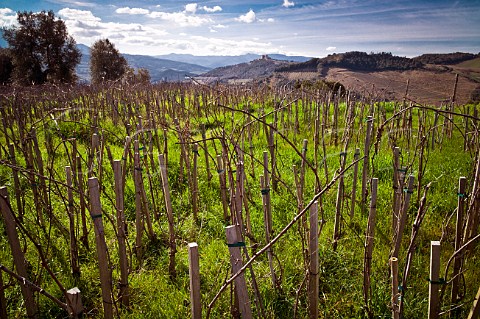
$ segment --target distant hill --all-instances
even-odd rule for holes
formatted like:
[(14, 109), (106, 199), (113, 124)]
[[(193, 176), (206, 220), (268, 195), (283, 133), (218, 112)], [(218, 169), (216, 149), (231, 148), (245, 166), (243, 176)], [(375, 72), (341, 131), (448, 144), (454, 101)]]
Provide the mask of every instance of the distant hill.
[(295, 62), (284, 61), (273, 59), (268, 56), (264, 56), (264, 57), (247, 62), (229, 66), (220, 67), (201, 75), (202, 79), (209, 81), (214, 81), (231, 82), (235, 80), (245, 81), (252, 80), (257, 80), (271, 76), (278, 68), (287, 67), (290, 65), (295, 64)]
[[(185, 79), (185, 76), (195, 76), (206, 72), (210, 70), (210, 68), (194, 64), (156, 58), (151, 56), (123, 54), (129, 65), (135, 69), (142, 68), (147, 69), (150, 74), (152, 82), (163, 81), (181, 81)], [(77, 45), (82, 54), (82, 58), (80, 64), (76, 67), (77, 74), (81, 81), (90, 82), (90, 70), (89, 66), (90, 60), (90, 48), (82, 44)]]
[(404, 57), (395, 56), (390, 53), (383, 52), (381, 53), (372, 53), (368, 54), (364, 52), (353, 51), (351, 52), (328, 55), (328, 57), (313, 59), (306, 62), (292, 65), (279, 69), (278, 72), (310, 72), (321, 71), (325, 68), (345, 68), (350, 70), (363, 71), (379, 71), (394, 70), (398, 71), (403, 70), (410, 70), (422, 68), (424, 63)]
[(480, 57), (480, 54), (473, 54), (469, 53), (455, 52), (456, 53), (440, 54), (424, 54), (420, 56), (413, 58), (413, 60), (418, 61), (424, 64), (450, 65), (453, 65)]
[[(195, 64), (204, 66), (212, 69), (220, 67), (232, 65), (249, 62), (253, 60), (259, 59), (263, 56), (255, 54), (247, 54), (235, 56), (197, 56), (189, 54), (170, 54), (166, 55), (161, 55), (156, 57), (175, 61)], [(276, 60), (298, 62), (303, 62), (307, 61), (311, 59), (310, 57), (300, 56), (290, 56), (278, 54), (268, 54), (269, 57)]]

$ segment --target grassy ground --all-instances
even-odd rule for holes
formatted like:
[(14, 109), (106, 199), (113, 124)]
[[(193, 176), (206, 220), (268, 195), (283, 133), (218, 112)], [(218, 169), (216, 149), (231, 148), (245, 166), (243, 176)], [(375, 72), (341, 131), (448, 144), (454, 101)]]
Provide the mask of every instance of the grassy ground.
[[(127, 310), (114, 303), (119, 318), (184, 318), (190, 316), (187, 243), (195, 241), (199, 246), (203, 315), (207, 314), (207, 307), (231, 273), (217, 168), (213, 165), (216, 154), (221, 154), (223, 139), (230, 165), (227, 169), (233, 171), (240, 155), (235, 149), (235, 144), (244, 150), (246, 196), (252, 227), (251, 235), (246, 240), (250, 256), (266, 244), (263, 223), (262, 198), (258, 177), (263, 174), (262, 155), (268, 148), (263, 122), (274, 123), (274, 105), (279, 109), (275, 142), (278, 188), (271, 191), (274, 236), (278, 234), (298, 212), (292, 165), (301, 166), (302, 140), (308, 139), (306, 158), (317, 171), (320, 183), (325, 186), (340, 166), (340, 154), (343, 150), (342, 136), (346, 126), (346, 105), (343, 99), (339, 103), (337, 130), (333, 121), (334, 103), (327, 104), (325, 96), (302, 91), (281, 92), (263, 88), (196, 88), (164, 84), (153, 88), (57, 91), (3, 96), (4, 118), (12, 122), (0, 134), (2, 148), (0, 184), (8, 187), (12, 207), (16, 208), (11, 161), (6, 152), (7, 135), (16, 147), (16, 159), (20, 168), (20, 190), (25, 212), (22, 223), (31, 238), (41, 245), (49, 267), (65, 288), (80, 287), (87, 317), (102, 318), (101, 293), (91, 218), (87, 218), (89, 247), (79, 246), (81, 277), (75, 279), (71, 274), (69, 260), (69, 240), (48, 218), (43, 226), (39, 225), (36, 208), (42, 203), (34, 202), (25, 156), (29, 145), (22, 140), (19, 123), (12, 120), (21, 107), (26, 133), (35, 124), (47, 178), (48, 199), (54, 215), (68, 227), (64, 166), (71, 165), (72, 144), (69, 138), (75, 137), (85, 173), (90, 152), (91, 134), (95, 130), (102, 136), (114, 159), (121, 159), (127, 130), (125, 123), (129, 123), (133, 133), (140, 114), (144, 122), (152, 111), (159, 129), (136, 132), (147, 149), (142, 151), (144, 184), (156, 239), (143, 235), (144, 258), (140, 263), (135, 256), (135, 189), (133, 181), (133, 165), (129, 157), (126, 167), (125, 208), (128, 230), (129, 277), (131, 304)], [(419, 166), (420, 134), (427, 137), (422, 185), (432, 183), (427, 195), (427, 212), (417, 240), (404, 302), (404, 318), (424, 318), (427, 313), (430, 240), (441, 240), (442, 272), (453, 251), (458, 178), (465, 175), (471, 188), (477, 144), (464, 151), (465, 119), (455, 116), (452, 136), (443, 135), (443, 116), (434, 126), (434, 111), (422, 113), (424, 130), (419, 134), (419, 111), (414, 108), (409, 129), (396, 136), (396, 118), (387, 125), (379, 137), (376, 130), (400, 108), (400, 103), (372, 103), (365, 101), (354, 105), (355, 115), (346, 157), (347, 166), (352, 162), (355, 148), (360, 148), (363, 157), (367, 112), (374, 116), (374, 133), (370, 150), (370, 176), (379, 178), (377, 213), (372, 266), (372, 283), (368, 307), (374, 318), (391, 317), (389, 258), (392, 247), (393, 145), (401, 148), (401, 164), (418, 180)], [(361, 318), (367, 316), (362, 292), (365, 232), (369, 209), (362, 209), (361, 192), (357, 190), (354, 219), (349, 218), (353, 177), (351, 168), (345, 174), (345, 200), (342, 211), (342, 235), (335, 251), (332, 244), (337, 188), (335, 184), (321, 199), (323, 225), (319, 241), (319, 312), (321, 318)], [(277, 290), (272, 287), (267, 256), (263, 254), (252, 263), (267, 318), (307, 317), (308, 302), (305, 281), (307, 276), (302, 227), (295, 225), (274, 246), (275, 268), (280, 283)], [(113, 295), (117, 298), (119, 273), (112, 169), (105, 150), (102, 164), (93, 167), (92, 175), (100, 177), (102, 167), (102, 204), (109, 259), (113, 275)], [(185, 169), (181, 181), (179, 128), (187, 142), (202, 140), (201, 125), (205, 125), (210, 168), (213, 178), (208, 181), (204, 151), (201, 147), (198, 159), (199, 209), (197, 222), (193, 218), (191, 201), (192, 195)], [(158, 166), (157, 155), (164, 152), (164, 142), (168, 149), (168, 170), (175, 224), (177, 250), (175, 279), (170, 278), (168, 271), (168, 225)], [(64, 300), (61, 291), (43, 267), (38, 252), (27, 235), (20, 232), (21, 243), (26, 255), (31, 280), (59, 299)], [(462, 316), (466, 315), (479, 285), (480, 269), (476, 249), (465, 256), (462, 286), (463, 297)], [(9, 317), (23, 317), (25, 313), (19, 285), (3, 273)], [(410, 206), (399, 258), (402, 275), (412, 224), (419, 206), (416, 186)], [(228, 287), (211, 309), (211, 318), (229, 317), (232, 293)], [(66, 313), (48, 299), (36, 294), (41, 318), (67, 317)], [(325, 130), (318, 147), (319, 155), (314, 159), (314, 120), (317, 108), (321, 124), (326, 104), (328, 107)], [(315, 172), (307, 166), (305, 175), (304, 202), (308, 203), (315, 194)], [(2, 235), (0, 262), (10, 269), (14, 269), (8, 241)], [(160, 150), (154, 142), (153, 151), (154, 167), (149, 160), (149, 133), (158, 136)], [(259, 309), (255, 306), (251, 274), (247, 271), (246, 276), (255, 317), (259, 317)], [(446, 310), (450, 307), (448, 285), (441, 309)], [(79, 194), (76, 189), (74, 197), (75, 212), (79, 213)], [(52, 138), (52, 150), (47, 151), (46, 137)], [(360, 162), (357, 186), (361, 185), (362, 164)], [(190, 143), (186, 148), (191, 159), (193, 155)], [(323, 169), (324, 160), (328, 168), (328, 180)], [(436, 142), (432, 149), (431, 142), (434, 129)], [(403, 114), (398, 116), (400, 127), (403, 122)], [(159, 218), (155, 220), (153, 201)], [(333, 142), (338, 130), (338, 144)], [(173, 125), (176, 117), (180, 126)], [(77, 226), (77, 236), (82, 230)]]

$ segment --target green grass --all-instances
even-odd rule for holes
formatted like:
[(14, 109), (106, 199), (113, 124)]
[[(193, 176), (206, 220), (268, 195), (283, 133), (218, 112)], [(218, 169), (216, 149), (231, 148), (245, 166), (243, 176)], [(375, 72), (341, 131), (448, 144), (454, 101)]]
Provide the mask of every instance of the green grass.
[[(20, 108), (30, 115), (25, 117), (25, 127), (30, 128), (35, 120), (44, 164), (50, 203), (53, 213), (64, 225), (68, 225), (64, 166), (73, 164), (68, 160), (73, 146), (68, 138), (75, 137), (84, 172), (89, 158), (93, 118), (97, 115), (99, 133), (115, 159), (121, 159), (127, 130), (124, 123), (129, 122), (135, 133), (136, 116), (141, 115), (146, 128), (147, 108), (154, 113), (157, 129), (149, 132), (158, 134), (160, 149), (153, 147), (154, 166), (151, 167), (149, 154), (145, 152), (152, 189), (145, 168), (142, 172), (156, 239), (151, 241), (144, 233), (144, 260), (140, 263), (135, 256), (135, 189), (133, 181), (133, 165), (129, 159), (126, 166), (125, 211), (128, 229), (128, 250), (130, 269), (131, 308), (118, 310), (120, 318), (184, 318), (190, 315), (187, 243), (195, 241), (199, 244), (203, 315), (207, 314), (207, 307), (231, 273), (217, 170), (214, 159), (221, 152), (223, 139), (233, 171), (238, 157), (234, 145), (244, 145), (244, 160), (246, 193), (252, 228), (252, 239), (246, 239), (250, 256), (266, 244), (259, 176), (263, 174), (262, 154), (268, 147), (262, 122), (251, 122), (251, 155), (246, 113), (242, 113), (248, 101), (248, 110), (257, 118), (269, 113), (282, 95), (274, 90), (260, 88), (226, 88), (220, 93), (216, 89), (163, 84), (152, 88), (94, 90), (87, 92), (72, 90), (66, 99), (79, 107), (74, 111), (53, 114), (57, 124), (46, 114), (49, 108), (38, 101), (45, 99), (66, 103), (55, 91), (20, 93), (17, 100), (5, 99), (5, 113), (10, 121), (14, 108)], [(428, 304), (429, 241), (442, 239), (442, 270), (452, 251), (454, 219), (447, 219), (456, 210), (458, 177), (465, 175), (471, 185), (475, 150), (464, 152), (461, 130), (465, 130), (462, 119), (456, 116), (452, 139), (444, 137), (441, 144), (425, 150), (426, 168), (422, 184), (433, 183), (427, 195), (427, 213), (419, 234), (405, 298), (405, 318), (425, 318)], [(345, 172), (345, 201), (342, 212), (342, 236), (335, 251), (332, 246), (337, 186), (333, 186), (321, 199), (323, 226), (319, 241), (319, 312), (321, 318), (366, 318), (362, 292), (364, 245), (368, 211), (362, 209), (360, 202), (362, 165), (360, 161), (358, 177), (355, 215), (351, 222), (349, 215), (351, 202), (352, 170)], [(278, 234), (298, 212), (292, 165), (299, 167), (302, 162), (297, 151), (301, 151), (303, 139), (308, 139), (307, 160), (316, 168), (322, 186), (327, 183), (322, 162), (327, 162), (330, 180), (339, 167), (344, 125), (345, 102), (339, 104), (339, 143), (334, 145), (331, 123), (334, 106), (330, 104), (325, 137), (326, 153), (324, 159), (321, 144), (316, 162), (313, 153), (314, 118), (315, 107), (323, 108), (322, 98), (306, 92), (298, 103), (298, 132), (294, 131), (296, 103), (289, 104), (301, 92), (295, 92), (285, 98), (283, 113), (278, 114), (280, 134), (275, 134), (277, 170), (280, 179), (277, 190), (271, 190), (274, 235)], [(418, 177), (418, 113), (413, 111), (412, 139), (408, 142), (405, 135), (387, 137), (390, 126), (385, 128), (375, 155), (373, 146), (380, 119), (393, 116), (393, 103), (378, 103), (374, 104), (375, 126), (369, 166), (379, 180), (376, 229), (372, 264), (372, 283), (369, 307), (375, 318), (390, 317), (390, 280), (388, 260), (392, 244), (391, 214), (392, 210), (393, 145), (402, 149), (402, 166), (409, 166), (409, 172)], [(103, 318), (102, 301), (91, 218), (87, 217), (89, 248), (79, 245), (81, 277), (75, 280), (69, 272), (69, 240), (47, 219), (43, 228), (37, 223), (37, 213), (27, 172), (20, 171), (20, 190), (25, 209), (24, 225), (28, 232), (42, 247), (51, 269), (65, 288), (80, 287), (87, 318)], [(306, 276), (301, 227), (294, 225), (273, 247), (276, 271), (281, 281), (279, 291), (272, 288), (267, 255), (260, 256), (252, 263), (267, 318), (292, 318), (296, 307), (297, 318), (308, 316), (307, 290), (302, 284)], [(181, 181), (179, 133), (172, 121), (177, 117), (185, 139), (201, 141), (200, 126), (205, 124), (212, 179), (208, 181), (204, 153), (201, 147), (198, 162), (199, 209), (197, 222), (193, 219), (190, 188), (186, 174)], [(113, 275), (114, 297), (118, 291), (119, 272), (112, 168), (105, 149), (102, 170), (102, 204), (106, 238)], [(167, 132), (169, 182), (175, 219), (177, 277), (171, 280), (168, 273), (168, 226), (157, 156), (164, 151), (163, 127)], [(20, 235), (31, 277), (38, 285), (63, 301), (61, 291), (39, 262), (38, 252), (26, 236)], [(466, 314), (479, 284), (479, 260), (473, 252), (465, 261), (465, 304), (461, 311)], [(366, 115), (370, 103), (357, 103), (355, 125), (347, 152), (347, 165), (352, 162), (355, 148), (363, 149), (365, 137), (365, 119), (359, 117), (361, 107)], [(19, 286), (3, 273), (9, 316), (16, 317), (25, 316)], [(402, 275), (411, 228), (418, 207), (416, 186), (409, 211), (400, 256), (400, 271)], [(16, 210), (12, 173), (8, 158), (1, 149), (0, 184), (8, 187), (12, 207)], [(211, 309), (211, 318), (230, 317), (231, 291), (228, 287)], [(66, 317), (65, 313), (45, 297), (36, 295), (42, 318)], [(18, 122), (13, 122), (7, 132), (15, 141), (17, 163), (24, 169), (26, 165)], [(315, 193), (315, 173), (307, 167), (305, 175), (304, 203), (308, 203)], [(4, 235), (0, 240), (0, 263), (14, 269), (7, 239)], [(251, 274), (247, 271), (246, 276), (255, 317), (259, 312), (254, 303)], [(427, 112), (425, 133), (430, 137), (434, 114)], [(194, 95), (202, 96), (200, 109), (193, 107)], [(46, 135), (51, 136), (53, 152), (46, 151)], [(79, 212), (79, 193), (74, 191), (75, 210)], [(3, 129), (0, 133), (1, 146), (7, 144)], [(262, 120), (271, 124), (275, 117), (271, 114)], [(148, 130), (141, 136), (148, 148)], [(112, 101), (119, 111), (114, 119)], [(442, 310), (450, 306), (445, 296)], [(93, 175), (99, 175), (99, 168), (95, 166)], [(194, 155), (188, 145), (190, 159)], [(183, 95), (185, 105), (179, 105)]]

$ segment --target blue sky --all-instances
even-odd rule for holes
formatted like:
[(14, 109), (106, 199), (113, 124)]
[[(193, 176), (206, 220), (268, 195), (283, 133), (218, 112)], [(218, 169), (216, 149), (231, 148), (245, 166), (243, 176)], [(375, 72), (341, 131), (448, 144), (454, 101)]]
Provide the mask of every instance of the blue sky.
[(8, 26), (15, 22), (16, 11), (30, 11), (53, 10), (55, 14), (66, 22), (70, 34), (80, 43), (88, 45), (99, 39), (109, 38), (122, 53), (157, 55), (172, 53), (188, 53), (196, 55), (238, 55), (248, 53), (277, 53), (321, 57), (336, 52), (358, 51), (373, 52), (387, 51), (396, 55), (412, 57), (425, 53), (445, 53), (458, 51), (476, 53), (480, 52), (480, 0), (468, 1), (424, 1), (338, 0), (316, 1), (284, 0), (237, 1), (229, 0), (189, 1), (166, 0), (162, 1), (146, 0), (42, 0), (38, 1), (6, 0), (0, 2), (0, 26)]

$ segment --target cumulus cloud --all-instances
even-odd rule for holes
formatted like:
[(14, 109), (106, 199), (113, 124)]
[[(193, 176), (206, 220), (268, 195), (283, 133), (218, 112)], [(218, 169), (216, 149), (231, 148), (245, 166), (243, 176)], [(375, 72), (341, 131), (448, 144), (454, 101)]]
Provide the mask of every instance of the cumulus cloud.
[(93, 22), (99, 22), (102, 20), (99, 18), (94, 16), (92, 12), (87, 10), (82, 10), (66, 8), (62, 8), (64, 9), (59, 10), (58, 14), (62, 17), (67, 19), (76, 20), (74, 21)]
[(16, 13), (12, 10), (8, 8), (0, 8), (0, 27), (10, 27), (14, 25), (17, 25), (17, 18)]
[(195, 14), (197, 10), (198, 6), (198, 4), (196, 3), (190, 3), (185, 5), (185, 12), (190, 13), (191, 13)]
[(336, 47), (334, 46), (330, 46), (326, 48), (326, 51), (332, 51), (336, 50)]
[(256, 21), (256, 16), (255, 12), (251, 9), (246, 14), (242, 15), (235, 19), (237, 21), (245, 23), (252, 23)]
[(206, 12), (212, 13), (217, 12), (223, 11), (222, 10), (222, 8), (220, 6), (216, 5), (217, 6), (211, 7), (203, 6), (202, 9), (203, 10)]
[(179, 25), (185, 27), (190, 26), (197, 27), (209, 23), (214, 22), (210, 18), (206, 18), (193, 15), (187, 15), (186, 12), (176, 12), (170, 13), (166, 12), (154, 11), (147, 15), (152, 18), (157, 18), (175, 23)]
[(121, 14), (140, 15), (144, 15), (150, 13), (150, 11), (146, 9), (141, 8), (137, 8), (123, 7), (124, 8), (119, 8), (115, 10), (115, 12)]
[(287, 8), (295, 6), (295, 3), (293, 1), (285, 0), (284, 1), (282, 5), (282, 6)]
[(275, 19), (273, 18), (269, 18), (267, 19), (258, 19), (258, 21), (263, 23), (266, 22), (271, 23), (275, 22)]

